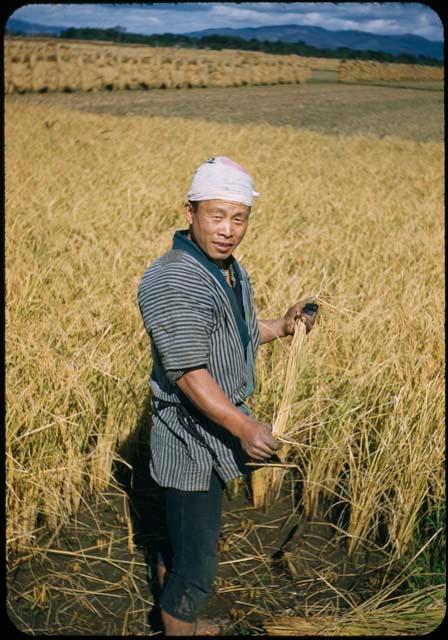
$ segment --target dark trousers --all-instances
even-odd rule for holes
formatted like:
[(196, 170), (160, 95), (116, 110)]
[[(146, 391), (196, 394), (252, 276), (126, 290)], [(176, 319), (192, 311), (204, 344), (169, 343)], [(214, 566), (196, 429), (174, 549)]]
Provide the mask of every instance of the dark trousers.
[(221, 525), (222, 495), (224, 484), (213, 470), (211, 478), (209, 491), (183, 491), (166, 487), (166, 522), (169, 541), (169, 545), (162, 550), (158, 560), (167, 567), (167, 579), (159, 600), (160, 607), (175, 618), (187, 622), (194, 622), (200, 610), (211, 594), (213, 583), (218, 567), (218, 542)]

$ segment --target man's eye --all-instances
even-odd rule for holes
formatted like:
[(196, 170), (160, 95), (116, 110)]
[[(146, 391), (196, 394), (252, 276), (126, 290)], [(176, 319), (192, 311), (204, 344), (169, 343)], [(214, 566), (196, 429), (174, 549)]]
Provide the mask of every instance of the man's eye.
[(213, 219), (217, 221), (223, 220), (222, 219), (222, 217), (220, 216), (213, 216)]

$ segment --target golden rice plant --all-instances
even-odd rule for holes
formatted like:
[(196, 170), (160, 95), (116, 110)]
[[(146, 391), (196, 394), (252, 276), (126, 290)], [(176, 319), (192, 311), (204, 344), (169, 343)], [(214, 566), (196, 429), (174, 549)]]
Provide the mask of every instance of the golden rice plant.
[[(303, 345), (306, 333), (305, 326), (302, 322), (298, 322), (291, 344), (286, 369), (282, 397), (276, 418), (273, 424), (272, 432), (273, 436), (281, 441), (287, 428), (295, 386), (298, 382), (299, 368), (302, 364)], [(254, 471), (251, 476), (252, 501), (255, 507), (266, 507), (276, 497), (285, 471), (281, 467), (272, 468), (268, 465)], [(286, 459), (287, 449), (283, 448), (278, 454), (278, 458), (282, 461)]]
[[(9, 552), (31, 552), (41, 531), (66, 523), (90, 494), (105, 488), (111, 479), (112, 461), (130, 449), (149, 390), (150, 351), (135, 298), (138, 283), (147, 264), (169, 249), (174, 229), (186, 227), (182, 207), (194, 169), (209, 155), (226, 154), (250, 169), (261, 195), (253, 209), (247, 235), (236, 254), (251, 275), (259, 318), (280, 317), (296, 300), (319, 291), (321, 310), (315, 329), (306, 337), (306, 356), (290, 397), (287, 429), (282, 438), (287, 445), (286, 472), (302, 485), (302, 510), (312, 517), (324, 499), (343, 509), (339, 525), (354, 551), (364, 541), (386, 544), (398, 558), (408, 552), (425, 503), (444, 503), (444, 242), (443, 145), (372, 136), (335, 137), (291, 128), (256, 124), (234, 125), (175, 118), (116, 117), (20, 104), (5, 102), (6, 300), (6, 379), (7, 543)], [(257, 387), (252, 402), (253, 414), (270, 423), (279, 413), (290, 347), (287, 340), (261, 346), (257, 360)]]

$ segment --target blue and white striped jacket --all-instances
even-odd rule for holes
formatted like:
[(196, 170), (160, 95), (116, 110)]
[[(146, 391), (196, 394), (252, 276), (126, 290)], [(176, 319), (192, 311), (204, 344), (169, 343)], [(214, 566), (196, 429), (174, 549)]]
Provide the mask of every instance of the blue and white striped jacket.
[[(204, 366), (232, 402), (243, 412), (250, 413), (243, 401), (252, 393), (255, 383), (255, 358), (260, 342), (260, 335), (254, 305), (252, 288), (246, 271), (233, 257), (231, 265), (234, 275), (240, 279), (244, 314), (244, 319), (241, 315), (234, 292), (215, 263), (194, 243), (187, 237), (187, 231), (177, 231), (174, 236), (173, 248), (154, 262), (147, 268), (139, 285), (137, 299), (145, 327), (150, 337), (153, 366), (150, 383), (155, 410), (151, 432), (150, 473), (159, 485), (184, 490), (208, 490), (212, 466), (225, 482), (244, 474), (249, 470), (245, 463), (248, 459), (238, 439), (224, 428), (209, 420), (189, 403), (176, 384), (176, 380), (189, 368)], [(168, 402), (168, 406), (159, 405), (158, 400)], [(185, 412), (189, 419), (186, 425)]]

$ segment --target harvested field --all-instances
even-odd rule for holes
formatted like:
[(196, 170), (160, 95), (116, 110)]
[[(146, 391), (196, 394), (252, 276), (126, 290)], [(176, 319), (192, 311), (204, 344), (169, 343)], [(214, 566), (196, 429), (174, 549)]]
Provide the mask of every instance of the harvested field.
[[(134, 295), (145, 266), (169, 247), (174, 228), (184, 227), (182, 205), (193, 170), (208, 155), (227, 154), (248, 167), (261, 194), (239, 256), (254, 284), (258, 316), (277, 317), (297, 298), (317, 293), (322, 308), (319, 321), (303, 348), (304, 369), (294, 393), (285, 438), (288, 444), (287, 471), (279, 498), (264, 514), (254, 510), (240, 483), (240, 493), (226, 505), (221, 544), (221, 563), (210, 615), (231, 608), (234, 622), (229, 634), (246, 635), (316, 633), (316, 621), (322, 633), (397, 631), (409, 635), (431, 632), (443, 615), (444, 547), (444, 193), (443, 92), (321, 83), (302, 86), (135, 92), (11, 95), (5, 101), (6, 166), (7, 492), (8, 611), (15, 624), (27, 634), (148, 635), (157, 633), (147, 619), (153, 600), (148, 578), (148, 559), (159, 521), (147, 472), (149, 349)], [(257, 364), (258, 384), (252, 404), (254, 413), (269, 422), (276, 415), (283, 388), (288, 342), (262, 346)], [(306, 104), (299, 118), (293, 100)]]
[(379, 136), (390, 135), (420, 141), (433, 141), (442, 142), (444, 138), (444, 99), (443, 86), (439, 84), (439, 90), (430, 91), (420, 90), (420, 82), (409, 88), (368, 86), (325, 82), (310, 82), (300, 86), (250, 87), (137, 91), (92, 92), (67, 94), (63, 93), (14, 95), (5, 98), (12, 105), (26, 104), (48, 106), (56, 106), (89, 112), (126, 116), (171, 116), (205, 120), (211, 122), (246, 124), (266, 124), (278, 126), (287, 126), (335, 135), (365, 134)]

